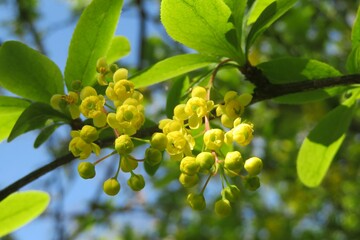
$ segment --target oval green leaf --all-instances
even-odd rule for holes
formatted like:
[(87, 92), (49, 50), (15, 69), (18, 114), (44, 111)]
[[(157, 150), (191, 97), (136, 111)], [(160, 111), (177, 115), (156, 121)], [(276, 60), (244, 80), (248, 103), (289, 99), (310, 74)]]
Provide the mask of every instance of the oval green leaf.
[(46, 192), (38, 191), (28, 191), (24, 192), (20, 192), (14, 193), (9, 196), (0, 202), (0, 237), (1, 237), (14, 231), (21, 227), (40, 215), (41, 213), (45, 211), (50, 201), (50, 196)]
[(123, 3), (123, 0), (109, 0), (105, 1), (101, 0), (93, 0), (87, 8), (83, 12), (76, 27), (70, 43), (69, 52), (65, 70), (65, 81), (68, 89), (71, 90), (71, 83), (76, 80), (81, 80), (84, 86), (93, 85), (96, 80), (96, 63), (99, 58), (106, 56), (114, 35)]
[(130, 43), (128, 39), (126, 37), (122, 36), (115, 36), (112, 40), (111, 44), (107, 53), (106, 58), (108, 63), (113, 63), (117, 61), (121, 58), (124, 57), (130, 53), (131, 49)]
[(0, 49), (0, 85), (13, 93), (25, 98), (35, 101), (48, 103), (52, 95), (58, 93), (64, 93), (63, 77), (57, 65), (44, 55), (22, 43), (15, 41), (8, 41), (3, 44)]
[(69, 117), (53, 109), (50, 105), (42, 103), (32, 103), (29, 107), (25, 109), (16, 122), (8, 138), (8, 143), (14, 139), (22, 134), (27, 132), (33, 130), (41, 128), (45, 126), (46, 121), (50, 119), (58, 121), (69, 122)]
[(298, 154), (297, 161), (297, 172), (300, 179), (307, 187), (315, 187), (319, 185), (324, 177), (331, 163), (342, 143), (344, 139), (354, 113), (356, 97), (352, 97), (344, 102), (343, 104), (337, 107), (327, 114), (309, 134), (303, 142)]
[(199, 54), (184, 54), (168, 58), (157, 63), (147, 69), (132, 77), (131, 78), (137, 88), (149, 86), (181, 75), (198, 69), (203, 68), (215, 63), (219, 62), (218, 58)]
[(227, 41), (226, 34), (230, 31), (234, 29), (234, 25), (229, 20), (232, 13), (228, 6), (223, 1), (215, 0), (163, 0), (161, 3), (161, 20), (168, 34), (175, 40), (201, 53), (224, 57), (228, 57), (238, 61), (243, 61), (241, 52), (237, 51), (232, 44)]
[(30, 102), (23, 99), (5, 96), (0, 96), (0, 141), (6, 139), (9, 135), (15, 123), (21, 114), (30, 104)]

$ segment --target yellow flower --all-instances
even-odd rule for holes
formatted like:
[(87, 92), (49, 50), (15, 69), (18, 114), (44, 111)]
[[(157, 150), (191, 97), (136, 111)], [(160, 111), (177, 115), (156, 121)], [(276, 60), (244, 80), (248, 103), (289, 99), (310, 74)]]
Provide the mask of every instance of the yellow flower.
[(206, 131), (203, 138), (206, 148), (210, 150), (216, 150), (220, 149), (224, 142), (224, 131), (220, 129), (211, 129), (207, 131)]

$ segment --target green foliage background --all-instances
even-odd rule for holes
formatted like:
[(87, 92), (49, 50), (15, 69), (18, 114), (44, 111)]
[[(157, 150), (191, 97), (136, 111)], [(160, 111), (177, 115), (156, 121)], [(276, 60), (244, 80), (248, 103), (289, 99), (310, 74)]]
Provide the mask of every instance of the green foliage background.
[[(167, 162), (161, 171), (149, 180), (153, 183), (155, 200), (147, 201), (145, 196), (140, 208), (137, 203), (142, 196), (128, 193), (128, 202), (121, 206), (115, 201), (105, 201), (101, 199), (94, 199), (87, 203), (89, 211), (72, 217), (66, 224), (64, 239), (76, 239), (82, 236), (91, 236), (97, 227), (101, 226), (115, 232), (118, 239), (309, 239), (356, 239), (360, 234), (360, 209), (358, 209), (360, 170), (360, 112), (359, 108), (355, 109), (355, 116), (351, 122), (348, 133), (325, 178), (319, 187), (312, 189), (305, 187), (297, 177), (296, 160), (301, 143), (311, 129), (331, 110), (339, 105), (339, 96), (325, 100), (297, 105), (288, 105), (273, 101), (264, 101), (253, 105), (247, 109), (244, 118), (249, 119), (254, 123), (256, 138), (252, 147), (245, 150), (258, 155), (263, 159), (264, 167), (261, 177), (262, 187), (256, 192), (243, 191), (241, 200), (234, 205), (234, 212), (230, 217), (220, 218), (215, 215), (211, 206), (216, 199), (220, 184), (209, 187), (206, 192), (210, 205), (204, 212), (191, 212), (185, 201), (186, 191), (177, 182), (177, 170), (174, 164)], [(312, 58), (326, 63), (345, 73), (346, 59), (351, 50), (351, 28), (359, 5), (359, 1), (313, 1), (299, 0), (295, 6), (268, 29), (255, 42), (249, 53), (250, 58), (253, 64), (287, 56)], [(125, 1), (125, 11), (131, 9), (143, 14), (141, 20), (154, 25), (158, 31), (157, 35), (150, 34), (144, 26), (138, 43), (130, 43), (139, 49), (138, 63), (127, 67), (134, 70), (150, 66), (167, 57), (188, 53), (188, 50), (166, 37), (159, 23), (159, 15), (147, 10), (146, 4), (157, 4), (159, 10), (159, 2), (151, 0), (145, 1)], [(32, 36), (40, 50), (43, 46), (27, 23), (41, 21), (41, 17), (36, 13), (39, 6), (35, 3), (23, 6), (20, 0), (19, 5), (27, 14), (12, 19), (14, 24), (8, 26), (15, 34)], [(242, 92), (250, 90), (249, 84), (239, 84), (240, 74), (225, 68), (218, 73), (217, 87), (221, 93), (229, 88)], [(165, 100), (168, 89), (186, 87), (184, 79), (179, 78), (174, 81), (156, 85), (146, 92), (150, 105), (156, 106), (156, 95), (161, 94)], [(139, 211), (153, 221), (153, 229), (144, 232), (140, 226), (135, 223), (128, 226), (117, 226), (116, 219), (123, 216), (135, 216)], [(165, 109), (159, 109), (153, 112), (153, 119), (157, 119), (166, 114)], [(72, 10), (77, 17), (81, 11), (81, 4), (75, 4)], [(65, 143), (54, 150), (54, 155), (67, 147)], [(207, 63), (213, 61), (210, 57), (202, 60)], [(67, 170), (76, 171), (73, 163)], [(201, 68), (202, 64), (191, 67), (195, 69)], [(207, 74), (198, 70), (196, 75)], [(232, 49), (225, 51), (225, 54), (231, 54)], [(193, 47), (201, 52), (202, 48)], [(329, 132), (334, 129), (329, 125)]]

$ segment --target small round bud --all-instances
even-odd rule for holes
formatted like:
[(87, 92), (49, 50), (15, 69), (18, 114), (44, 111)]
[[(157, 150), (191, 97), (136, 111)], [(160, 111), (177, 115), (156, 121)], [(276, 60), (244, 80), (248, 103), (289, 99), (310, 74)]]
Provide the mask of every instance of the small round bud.
[(200, 171), (205, 173), (209, 172), (209, 171), (212, 167), (215, 162), (215, 159), (213, 154), (209, 152), (200, 152), (196, 157), (196, 161), (200, 166)]
[(131, 173), (131, 177), (128, 179), (127, 183), (130, 188), (134, 191), (139, 191), (143, 189), (145, 185), (145, 181), (143, 176), (139, 174), (140, 175), (132, 174)]
[(107, 194), (111, 196), (117, 195), (120, 190), (120, 184), (117, 179), (113, 178), (110, 178), (105, 181), (103, 185), (103, 191)]
[(199, 178), (198, 175), (188, 175), (184, 173), (181, 173), (179, 177), (179, 182), (186, 188), (190, 188), (194, 186), (199, 182)]
[(136, 169), (138, 166), (138, 161), (136, 161), (136, 160), (129, 157), (122, 157), (121, 160), (120, 167), (123, 172), (131, 172), (131, 171)]
[(145, 154), (145, 162), (146, 162), (151, 166), (155, 166), (159, 164), (162, 160), (163, 159), (163, 155), (161, 151), (155, 148), (150, 147), (146, 149)]
[(232, 208), (229, 201), (225, 199), (220, 199), (222, 200), (218, 200), (215, 204), (215, 213), (220, 216), (223, 217), (227, 216), (231, 214)]
[(78, 166), (78, 172), (81, 177), (85, 179), (89, 179), (94, 178), (96, 174), (95, 169), (95, 165), (89, 162), (81, 162)]
[(187, 156), (181, 160), (180, 167), (180, 171), (188, 175), (194, 175), (198, 173), (200, 166), (198, 162), (197, 162), (195, 157)]
[(95, 127), (88, 125), (84, 125), (86, 126), (83, 126), (80, 132), (80, 136), (85, 142), (90, 143), (91, 143), (97, 140), (99, 135), (97, 129)]
[(71, 88), (73, 91), (77, 91), (77, 92), (81, 90), (82, 86), (82, 81), (78, 80), (75, 80), (71, 82)]
[(247, 171), (249, 175), (253, 176), (257, 175), (261, 172), (263, 165), (262, 160), (260, 158), (256, 157), (253, 157), (246, 160), (244, 166), (245, 170)]
[(163, 133), (157, 132), (153, 134), (150, 141), (151, 147), (152, 147), (161, 151), (164, 151), (167, 145), (167, 138), (165, 134)]
[(224, 198), (231, 202), (234, 202), (239, 199), (240, 195), (240, 191), (238, 187), (235, 185), (231, 185), (226, 187), (222, 190), (221, 194), (223, 197)]
[(181, 120), (185, 120), (189, 118), (189, 116), (185, 111), (186, 104), (179, 104), (174, 108), (173, 112), (174, 110), (174, 116), (179, 119)]
[(244, 184), (247, 189), (253, 191), (257, 190), (260, 186), (260, 181), (259, 177), (255, 176), (247, 176), (245, 180), (245, 184)]
[(115, 83), (121, 80), (129, 78), (128, 77), (128, 70), (124, 68), (121, 68), (117, 69), (113, 76), (113, 80)]
[(119, 67), (116, 65), (118, 64), (113, 63), (115, 64), (111, 64), (109, 68), (112, 73), (115, 73), (117, 69), (118, 71)]
[(83, 100), (87, 97), (92, 96), (96, 96), (97, 94), (96, 90), (92, 87), (90, 86), (86, 86), (81, 90), (80, 95), (81, 100)]
[(108, 65), (105, 57), (102, 57), (98, 59), (96, 65), (96, 69), (98, 73), (102, 73), (102, 74), (106, 73), (107, 69), (108, 69)]
[(233, 128), (233, 140), (237, 142), (239, 145), (244, 146), (248, 145), (251, 141), (253, 138), (253, 129), (252, 125), (246, 123), (242, 123)]
[(204, 197), (203, 194), (199, 194), (191, 193), (187, 196), (187, 201), (191, 208), (195, 210), (200, 210), (198, 211), (205, 209), (206, 205), (206, 202)]
[(125, 155), (129, 154), (133, 151), (134, 147), (134, 145), (131, 139), (128, 135), (120, 135), (115, 141), (115, 149), (120, 155), (124, 154)]
[(52, 96), (50, 100), (50, 103), (51, 107), (55, 109), (56, 110), (61, 111), (61, 109), (60, 105), (63, 100), (64, 102), (63, 97), (63, 95), (59, 94), (56, 94)]
[(243, 168), (244, 164), (242, 157), (239, 151), (235, 151), (231, 152), (228, 152), (225, 158), (224, 163), (225, 172), (228, 176), (233, 177), (238, 175)]
[(207, 92), (205, 88), (200, 86), (195, 86), (197, 87), (194, 87), (191, 93), (191, 96), (194, 97), (198, 97), (204, 99), (208, 98), (207, 97)]

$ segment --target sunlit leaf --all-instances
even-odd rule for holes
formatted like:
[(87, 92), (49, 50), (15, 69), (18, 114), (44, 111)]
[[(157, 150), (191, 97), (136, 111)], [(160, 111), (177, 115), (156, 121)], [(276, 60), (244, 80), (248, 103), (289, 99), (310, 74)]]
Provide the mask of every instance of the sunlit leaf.
[(226, 34), (234, 28), (233, 24), (228, 21), (231, 15), (231, 11), (227, 5), (222, 1), (216, 0), (163, 0), (161, 3), (161, 20), (168, 34), (175, 40), (185, 45), (202, 53), (231, 58), (240, 62), (245, 61), (241, 57), (241, 53), (236, 50), (232, 44), (227, 41)]
[(210, 65), (219, 61), (216, 57), (206, 56), (198, 54), (184, 54), (168, 58), (159, 62), (135, 76), (131, 77), (131, 79), (134, 83), (137, 88), (144, 87), (167, 80), (198, 69), (206, 67)]
[(0, 141), (6, 139), (9, 135), (15, 123), (21, 114), (30, 104), (30, 102), (23, 99), (5, 96), (0, 96)]
[(111, 44), (107, 53), (106, 58), (108, 63), (112, 63), (129, 54), (131, 49), (130, 43), (128, 39), (126, 37), (122, 36), (115, 36), (112, 40)]
[(337, 107), (327, 114), (309, 134), (302, 144), (297, 157), (297, 172), (300, 179), (306, 186), (315, 187), (319, 185), (324, 177), (332, 161), (345, 138), (347, 130), (350, 124), (354, 111), (356, 98), (352, 97), (339, 106)]
[(43, 212), (45, 211), (50, 201), (50, 196), (46, 192), (36, 191), (28, 191), (24, 192), (20, 192), (14, 193), (9, 196), (0, 202), (0, 237), (8, 234), (16, 230), (31, 221), (37, 217)]
[(10, 41), (3, 43), (0, 49), (0, 85), (13, 93), (25, 98), (35, 101), (48, 103), (52, 95), (58, 93), (64, 93), (64, 88), (62, 75), (57, 65), (44, 55), (22, 43), (15, 41)]
[(106, 56), (114, 35), (123, 3), (123, 0), (109, 0), (105, 1), (101, 0), (93, 0), (89, 6), (83, 12), (76, 27), (70, 43), (69, 52), (65, 70), (65, 79), (68, 90), (71, 90), (71, 83), (76, 80), (81, 80), (84, 86), (95, 84), (96, 67), (96, 63), (99, 58)]

